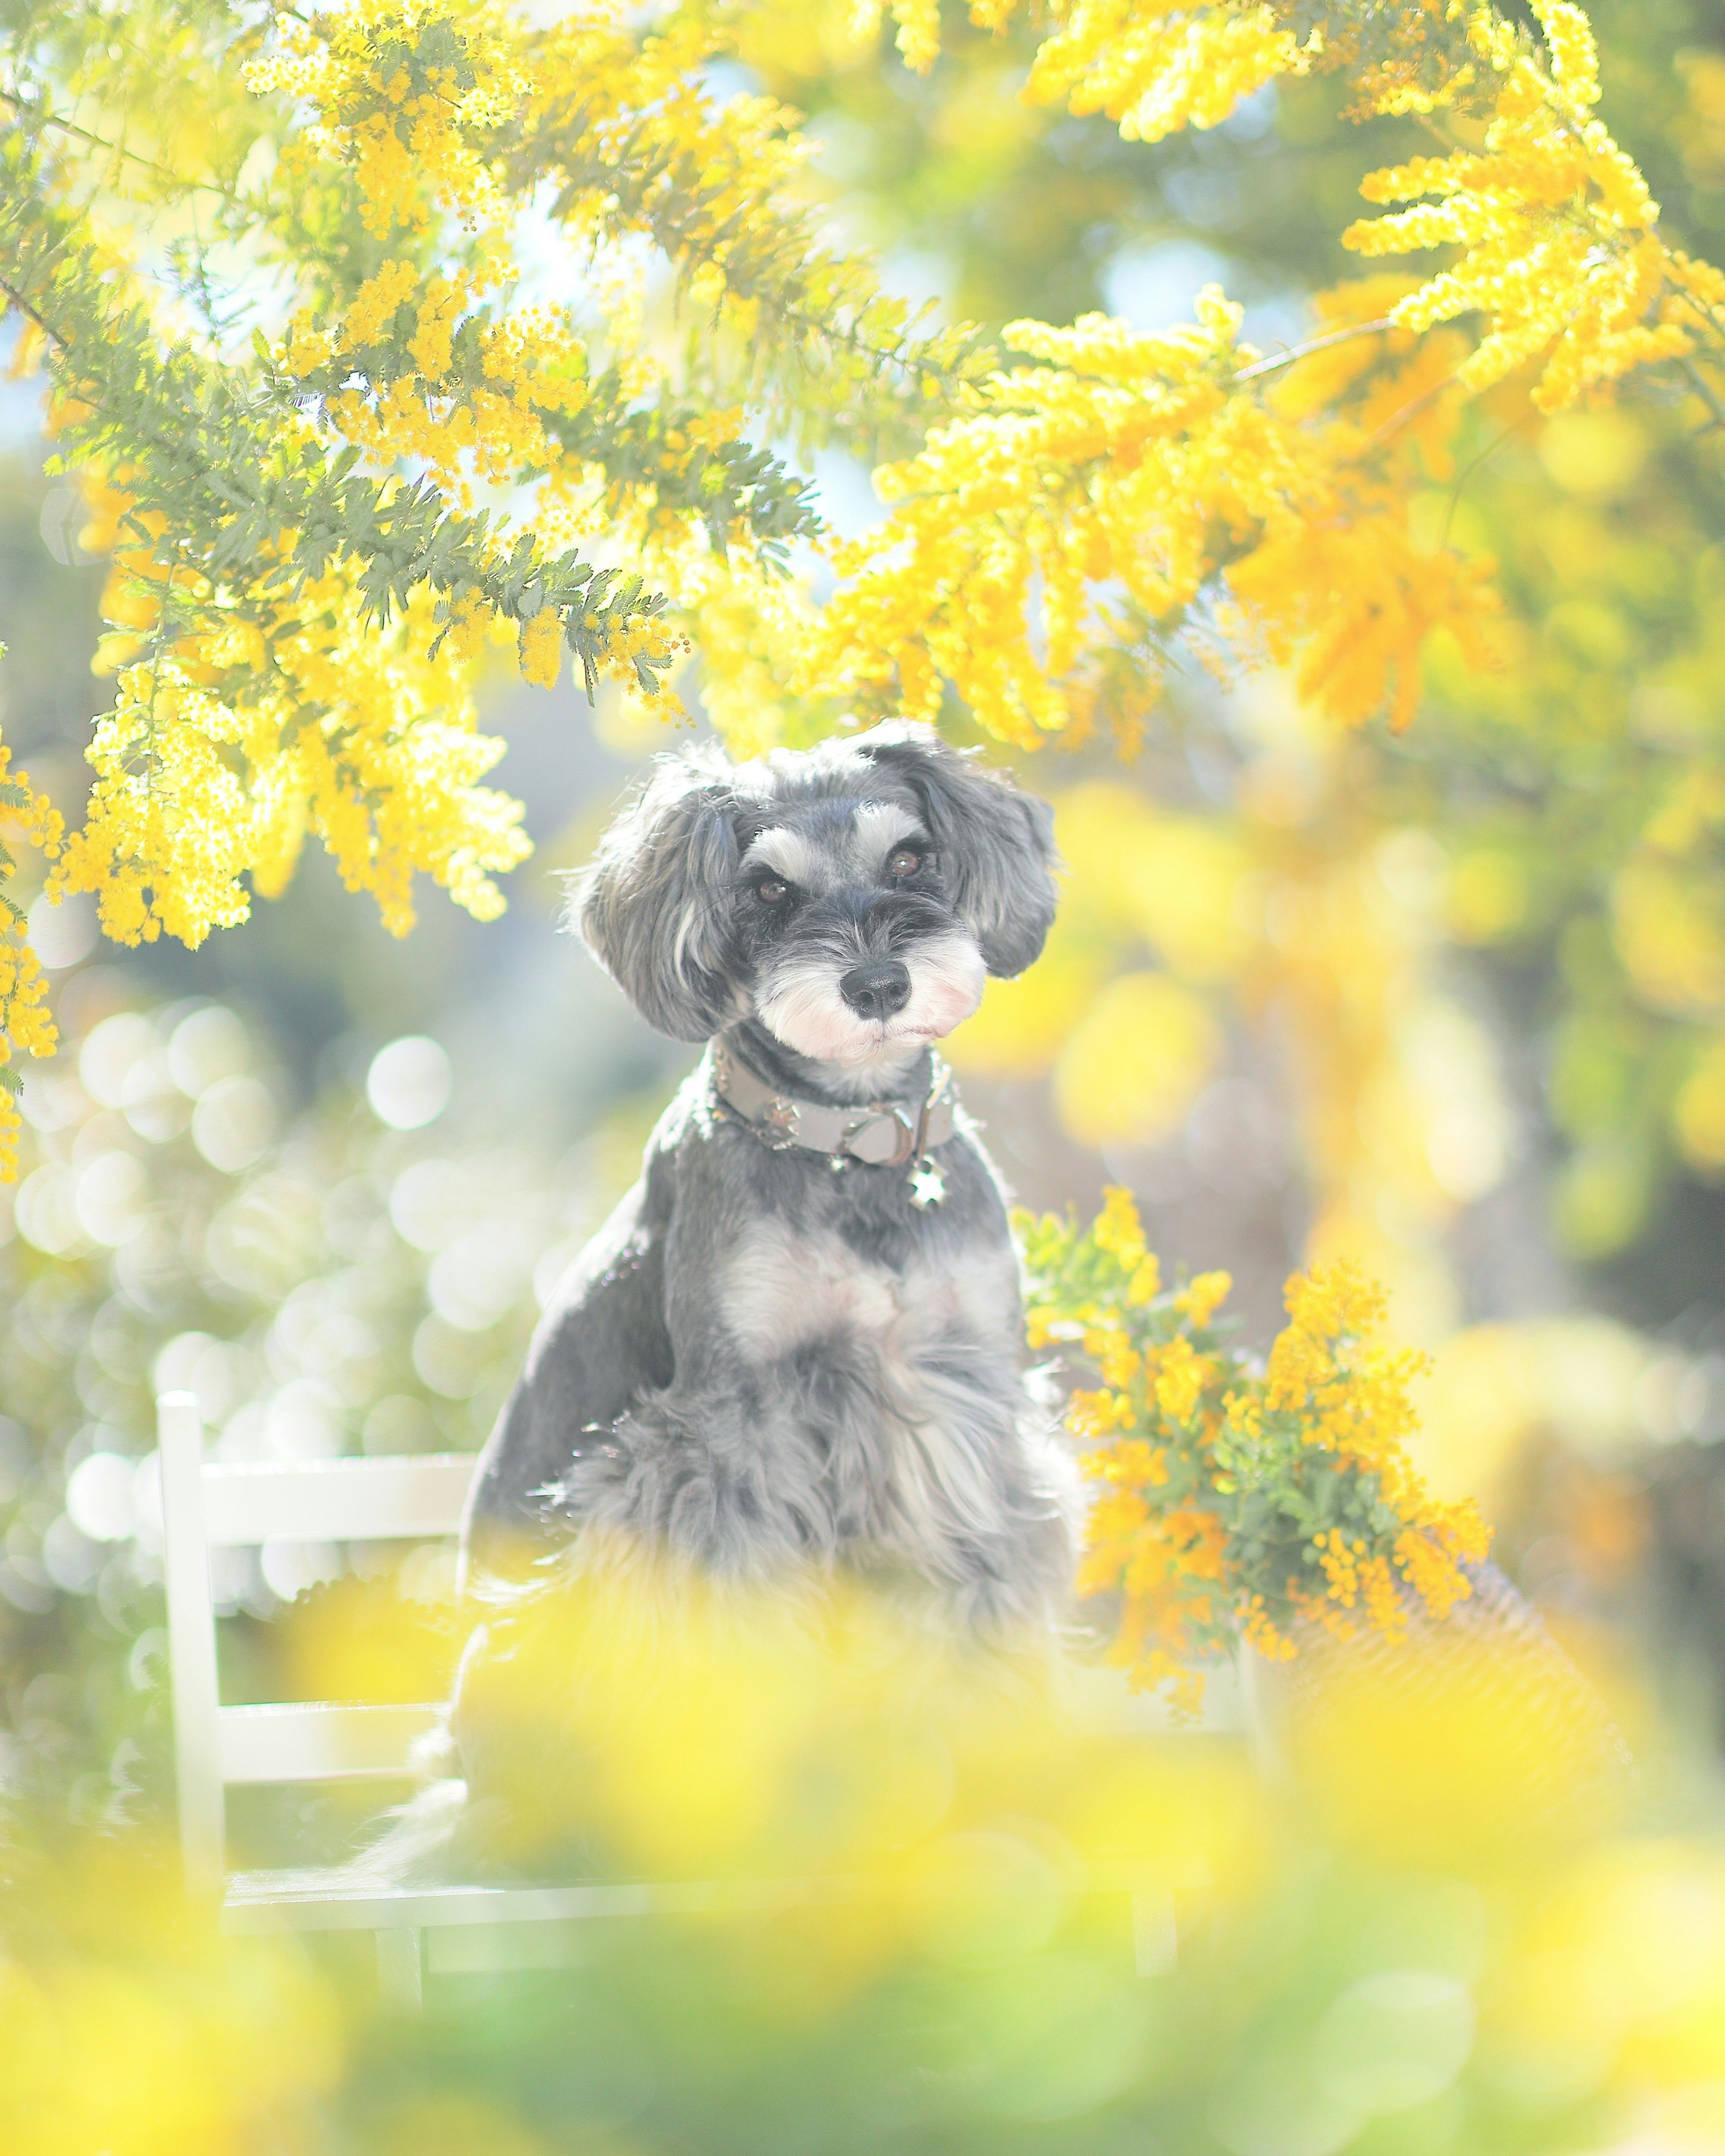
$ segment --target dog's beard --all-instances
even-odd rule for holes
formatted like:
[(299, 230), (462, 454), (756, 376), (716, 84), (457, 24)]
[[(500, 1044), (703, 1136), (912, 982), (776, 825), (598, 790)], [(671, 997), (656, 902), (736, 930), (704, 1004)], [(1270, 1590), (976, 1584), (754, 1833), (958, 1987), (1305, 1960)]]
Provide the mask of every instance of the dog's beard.
[(980, 1001), (987, 973), (980, 952), (973, 937), (957, 932), (922, 942), (902, 957), (911, 978), (911, 995), (902, 1009), (884, 1021), (865, 1019), (846, 1004), (839, 988), (840, 976), (856, 958), (838, 963), (829, 957), (788, 962), (772, 969), (756, 998), (756, 1015), (770, 1033), (787, 1047), (812, 1060), (853, 1070), (904, 1063), (930, 1040), (944, 1036), (974, 1011)]

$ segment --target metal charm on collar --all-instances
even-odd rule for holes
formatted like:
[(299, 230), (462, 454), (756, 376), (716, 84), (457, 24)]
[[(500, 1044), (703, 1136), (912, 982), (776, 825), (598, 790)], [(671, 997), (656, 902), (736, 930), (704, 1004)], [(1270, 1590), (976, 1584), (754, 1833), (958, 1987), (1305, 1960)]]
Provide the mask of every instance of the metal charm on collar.
[(941, 1168), (935, 1163), (928, 1162), (912, 1171), (910, 1178), (912, 1203), (921, 1209), (927, 1209), (940, 1203), (946, 1193), (945, 1179)]
[(925, 1210), (940, 1203), (945, 1195), (945, 1179), (940, 1167), (927, 1157), (932, 1116), (952, 1079), (951, 1070), (937, 1055), (932, 1054), (932, 1076), (930, 1089), (919, 1115), (910, 1168), (910, 1178), (912, 1204)]

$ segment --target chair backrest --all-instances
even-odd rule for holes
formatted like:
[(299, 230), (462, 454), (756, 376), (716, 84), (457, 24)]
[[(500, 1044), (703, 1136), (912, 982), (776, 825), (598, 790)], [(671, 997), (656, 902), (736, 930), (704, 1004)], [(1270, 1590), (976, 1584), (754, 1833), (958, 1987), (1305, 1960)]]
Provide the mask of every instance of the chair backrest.
[(219, 1696), (209, 1549), (279, 1542), (338, 1542), (438, 1537), (457, 1532), (478, 1457), (469, 1454), (348, 1459), (290, 1464), (241, 1464), (205, 1461), (201, 1411), (195, 1394), (176, 1391), (158, 1399), (170, 1662), (182, 1844), (188, 1884), (199, 1892), (219, 1887), (224, 1873), (226, 1785), (399, 1775), (407, 1770), (409, 1748), (435, 1721), (437, 1706), (355, 1707), (321, 1702), (223, 1707)]

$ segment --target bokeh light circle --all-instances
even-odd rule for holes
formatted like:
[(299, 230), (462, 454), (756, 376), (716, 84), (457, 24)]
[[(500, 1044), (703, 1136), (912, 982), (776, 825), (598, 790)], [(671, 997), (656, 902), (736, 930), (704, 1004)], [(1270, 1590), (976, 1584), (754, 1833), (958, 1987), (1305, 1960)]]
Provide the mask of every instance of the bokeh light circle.
[(371, 1062), (366, 1081), (366, 1096), (373, 1111), (389, 1127), (404, 1131), (421, 1128), (434, 1121), (448, 1106), (452, 1091), (452, 1076), (448, 1056), (439, 1043), (425, 1035), (408, 1035), (394, 1040), (379, 1051)]

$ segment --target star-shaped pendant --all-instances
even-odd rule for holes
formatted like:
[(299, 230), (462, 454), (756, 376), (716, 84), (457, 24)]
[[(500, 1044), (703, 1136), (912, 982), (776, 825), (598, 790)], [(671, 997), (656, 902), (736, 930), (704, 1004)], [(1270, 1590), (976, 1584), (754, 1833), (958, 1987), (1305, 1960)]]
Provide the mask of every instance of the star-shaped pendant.
[(912, 1203), (920, 1209), (925, 1209), (941, 1202), (945, 1194), (945, 1179), (940, 1168), (932, 1163), (926, 1163), (912, 1171), (910, 1178)]

